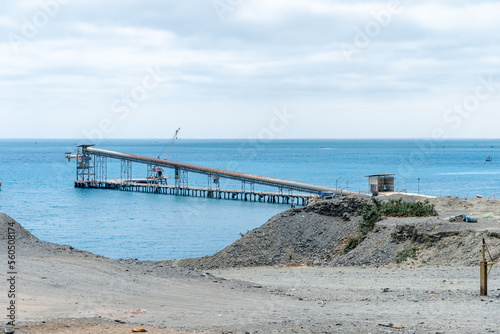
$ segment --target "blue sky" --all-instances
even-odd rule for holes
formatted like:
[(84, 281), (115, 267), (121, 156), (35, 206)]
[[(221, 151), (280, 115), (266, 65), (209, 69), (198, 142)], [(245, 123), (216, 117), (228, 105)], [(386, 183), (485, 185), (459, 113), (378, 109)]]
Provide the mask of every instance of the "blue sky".
[(1, 2), (0, 13), (0, 138), (170, 138), (179, 126), (184, 138), (497, 138), (500, 121), (500, 23), (495, 14), (500, 12), (500, 3), (493, 1), (417, 1), (235, 0), (146, 0), (140, 1), (52, 0), (32, 1)]

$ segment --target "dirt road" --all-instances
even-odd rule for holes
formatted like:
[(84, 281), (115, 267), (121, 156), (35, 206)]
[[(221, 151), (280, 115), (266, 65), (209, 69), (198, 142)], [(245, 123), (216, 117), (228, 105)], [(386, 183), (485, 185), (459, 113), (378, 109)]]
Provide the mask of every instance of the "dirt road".
[[(392, 268), (268, 267), (216, 270), (206, 273), (162, 267), (150, 262), (118, 261), (60, 249), (43, 251), (32, 255), (24, 254), (22, 258), (22, 271), (19, 281), (19, 320), (38, 324), (21, 325), (20, 331), (24, 333), (37, 333), (44, 328), (52, 328), (54, 333), (90, 333), (97, 329), (113, 334), (113, 325), (122, 334), (136, 327), (148, 328), (151, 333), (154, 326), (193, 332), (234, 333), (385, 333), (390, 330), (400, 333), (462, 333), (466, 332), (485, 333), (500, 329), (500, 321), (497, 316), (500, 308), (500, 272), (493, 271), (489, 282), (490, 294), (486, 297), (478, 297), (478, 268), (436, 268), (396, 269)], [(65, 318), (92, 318), (88, 321), (73, 323)], [(96, 325), (96, 317), (111, 320)], [(393, 329), (383, 326), (391, 324), (405, 328)], [(115, 320), (134, 325), (126, 327)]]

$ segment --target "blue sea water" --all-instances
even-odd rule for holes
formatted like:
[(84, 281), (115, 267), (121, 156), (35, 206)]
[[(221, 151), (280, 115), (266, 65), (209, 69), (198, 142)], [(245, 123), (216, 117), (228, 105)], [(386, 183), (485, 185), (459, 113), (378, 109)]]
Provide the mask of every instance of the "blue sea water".
[[(64, 157), (64, 152), (74, 152), (78, 144), (88, 144), (81, 140), (0, 140), (0, 211), (9, 214), (35, 235), (43, 240), (69, 245), (113, 258), (137, 258), (145, 260), (176, 259), (209, 255), (215, 253), (239, 238), (240, 234), (259, 226), (273, 215), (286, 209), (287, 205), (249, 202), (105, 190), (79, 189), (73, 187), (76, 173), (74, 161), (68, 162)], [(479, 195), (490, 197), (500, 197), (500, 140), (287, 140), (265, 141), (231, 140), (180, 140), (175, 143), (169, 158), (171, 160), (333, 187), (337, 187), (366, 193), (368, 189), (366, 174), (396, 173), (396, 189), (431, 195), (469, 197)], [(97, 143), (100, 148), (153, 157), (164, 152), (169, 140), (104, 140)], [(120, 162), (108, 159), (108, 178), (120, 178)], [(189, 185), (207, 186), (208, 178), (189, 173)], [(133, 164), (133, 177), (145, 177), (147, 172), (145, 165)], [(241, 189), (241, 183), (222, 180), (221, 188)], [(486, 163), (485, 158), (491, 154), (493, 161)]]

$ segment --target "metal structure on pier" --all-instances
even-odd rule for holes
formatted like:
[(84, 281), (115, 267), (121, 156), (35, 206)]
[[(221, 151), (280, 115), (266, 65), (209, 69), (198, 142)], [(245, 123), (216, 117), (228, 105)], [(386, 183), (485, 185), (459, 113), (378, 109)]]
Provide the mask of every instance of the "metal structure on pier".
[[(79, 145), (76, 156), (66, 152), (67, 159), (76, 159), (77, 170), (75, 183), (75, 187), (88, 188), (100, 188), (150, 192), (189, 196), (201, 196), (217, 198), (250, 200), (277, 203), (306, 204), (315, 197), (336, 196), (355, 194), (349, 191), (274, 178), (178, 162), (106, 150), (96, 148), (92, 145)], [(119, 180), (109, 180), (107, 176), (107, 165), (108, 159), (116, 159), (121, 161), (121, 173)], [(189, 172), (207, 176), (207, 187), (195, 187), (189, 186)], [(147, 165), (147, 176), (143, 179), (132, 179), (132, 163), (138, 163)], [(231, 189), (220, 189), (220, 179), (228, 179), (241, 182), (241, 190)], [(174, 173), (175, 185), (167, 185), (167, 177), (162, 173), (164, 168), (172, 169)], [(274, 188), (278, 191), (255, 191), (255, 184)]]

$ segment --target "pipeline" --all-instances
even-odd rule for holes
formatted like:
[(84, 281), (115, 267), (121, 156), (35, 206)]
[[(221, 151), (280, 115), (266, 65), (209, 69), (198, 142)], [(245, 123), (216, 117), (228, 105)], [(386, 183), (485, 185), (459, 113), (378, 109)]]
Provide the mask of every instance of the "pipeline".
[(95, 147), (84, 147), (84, 152), (101, 156), (126, 160), (143, 163), (147, 163), (168, 168), (177, 168), (197, 173), (213, 175), (218, 175), (227, 178), (242, 181), (251, 181), (255, 183), (270, 186), (280, 187), (281, 186), (291, 189), (311, 193), (316, 193), (320, 192), (329, 193), (334, 193), (338, 195), (357, 195), (358, 193), (349, 191), (326, 187), (291, 181), (274, 178), (255, 175), (202, 166), (153, 158), (118, 152), (94, 148)]

